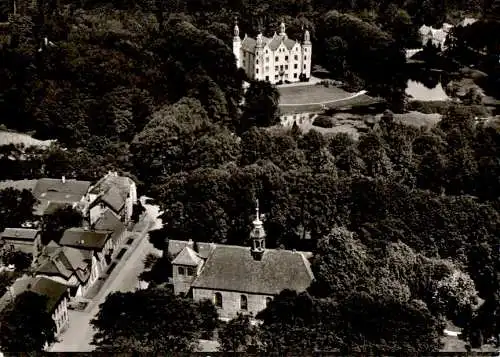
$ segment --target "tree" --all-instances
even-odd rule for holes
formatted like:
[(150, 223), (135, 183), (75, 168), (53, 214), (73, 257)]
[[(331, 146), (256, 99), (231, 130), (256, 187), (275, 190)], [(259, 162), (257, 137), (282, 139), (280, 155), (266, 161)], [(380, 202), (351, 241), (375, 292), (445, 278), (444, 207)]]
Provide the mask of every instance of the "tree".
[(244, 132), (253, 126), (262, 127), (267, 127), (275, 125), (279, 123), (279, 117), (278, 108), (280, 96), (279, 92), (276, 87), (267, 81), (252, 81), (245, 94), (244, 100), (243, 113), (240, 122), (237, 126), (237, 132), (242, 133)]
[(24, 271), (28, 269), (31, 265), (33, 261), (33, 257), (32, 254), (27, 253), (20, 251), (12, 250), (3, 248), (1, 252), (1, 259), (4, 265), (14, 265), (17, 271)]
[[(96, 330), (93, 342), (98, 351), (116, 352), (123, 351), (132, 352), (155, 353), (187, 352), (195, 350), (203, 328), (210, 325), (209, 321), (213, 321), (213, 315), (202, 313), (206, 308), (206, 302), (199, 303), (187, 298), (173, 295), (170, 291), (160, 288), (140, 290), (133, 293), (126, 293), (116, 292), (108, 296), (105, 302), (101, 304), (96, 318), (90, 321)], [(206, 316), (210, 316), (207, 320)]]
[(57, 209), (53, 213), (44, 216), (43, 221), (42, 244), (48, 244), (52, 240), (56, 242), (59, 242), (63, 235), (65, 230), (70, 228), (77, 227), (81, 227), (83, 223), (83, 216), (79, 211), (68, 205)]
[(131, 216), (131, 221), (135, 223), (139, 222), (139, 220), (141, 216), (146, 210), (140, 201), (133, 205), (132, 215)]
[(247, 315), (237, 314), (239, 315), (226, 323), (218, 332), (218, 340), (220, 344), (220, 350), (223, 352), (247, 352), (248, 350), (255, 341), (257, 332), (257, 328), (252, 325), (248, 316)]
[(23, 189), (22, 191), (12, 188), (7, 188), (0, 191), (0, 230), (3, 230), (8, 227), (20, 227), (27, 222), (34, 221), (35, 218), (33, 212), (34, 206), (37, 202), (30, 190)]
[(0, 345), (3, 351), (10, 352), (42, 352), (46, 343), (50, 344), (56, 341), (55, 334), (56, 329), (55, 324), (50, 314), (47, 310), (47, 297), (28, 291), (16, 297), (14, 301), (0, 314)]

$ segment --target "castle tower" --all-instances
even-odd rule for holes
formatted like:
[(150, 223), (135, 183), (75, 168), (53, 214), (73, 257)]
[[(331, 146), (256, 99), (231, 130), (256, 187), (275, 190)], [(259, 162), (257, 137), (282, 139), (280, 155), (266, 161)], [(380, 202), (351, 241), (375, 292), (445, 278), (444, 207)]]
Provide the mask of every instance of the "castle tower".
[(255, 260), (261, 260), (265, 250), (265, 241), (266, 235), (265, 231), (263, 227), (263, 223), (260, 219), (259, 208), (259, 203), (257, 199), (256, 206), (256, 218), (253, 222), (254, 227), (251, 232), (250, 235), (252, 245), (251, 252)]
[(236, 19), (235, 21), (234, 31), (233, 44), (233, 53), (235, 57), (236, 61), (236, 64), (237, 68), (241, 68), (241, 40), (239, 34), (239, 29), (238, 24)]
[(253, 72), (254, 72), (253, 78), (257, 80), (262, 80), (263, 78), (263, 66), (264, 60), (263, 51), (264, 45), (263, 36), (261, 32), (258, 33), (256, 40), (254, 64)]
[(302, 45), (302, 67), (301, 71), (302, 73), (302, 77), (304, 77), (304, 79), (309, 79), (311, 75), (311, 66), (312, 48), (312, 44), (310, 40), (310, 34), (308, 30), (305, 30), (304, 35), (304, 39)]
[(284, 22), (281, 22), (280, 27), (280, 31), (279, 35), (285, 37), (286, 37), (285, 26)]

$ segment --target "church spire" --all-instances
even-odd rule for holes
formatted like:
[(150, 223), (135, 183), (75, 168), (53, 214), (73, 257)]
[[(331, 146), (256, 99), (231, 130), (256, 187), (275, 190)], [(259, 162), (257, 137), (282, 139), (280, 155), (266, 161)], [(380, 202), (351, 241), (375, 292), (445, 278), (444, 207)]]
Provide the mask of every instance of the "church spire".
[(265, 231), (263, 227), (263, 223), (260, 218), (259, 203), (258, 198), (256, 201), (256, 217), (253, 223), (253, 228), (250, 234), (251, 241), (252, 245), (251, 251), (253, 256), (255, 260), (261, 260), (265, 249), (265, 241), (266, 235)]

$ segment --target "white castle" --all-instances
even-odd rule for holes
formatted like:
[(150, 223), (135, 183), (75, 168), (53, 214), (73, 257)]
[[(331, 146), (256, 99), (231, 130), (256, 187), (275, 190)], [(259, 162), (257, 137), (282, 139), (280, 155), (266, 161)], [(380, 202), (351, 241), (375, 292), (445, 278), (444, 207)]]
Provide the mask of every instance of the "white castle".
[(239, 34), (239, 28), (236, 22), (234, 29), (233, 48), (233, 52), (236, 58), (236, 63), (238, 68), (243, 68), (250, 79), (261, 80), (265, 80), (273, 83), (289, 81), (296, 82), (301, 80), (306, 81), (310, 78), (311, 70), (311, 64), (312, 46), (309, 31), (304, 31), (304, 38), (302, 43), (295, 40), (289, 39), (285, 31), (285, 24), (281, 22), (279, 34), (274, 33), (273, 38), (268, 38), (259, 33), (256, 39), (246, 36), (241, 40)]

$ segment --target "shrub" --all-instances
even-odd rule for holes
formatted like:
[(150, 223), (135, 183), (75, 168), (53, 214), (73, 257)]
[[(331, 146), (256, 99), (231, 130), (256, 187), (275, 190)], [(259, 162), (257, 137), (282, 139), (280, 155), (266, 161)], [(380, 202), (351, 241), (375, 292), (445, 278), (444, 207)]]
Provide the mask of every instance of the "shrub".
[(327, 116), (320, 115), (314, 120), (313, 125), (314, 126), (315, 126), (323, 128), (332, 128), (334, 125), (332, 118)]

